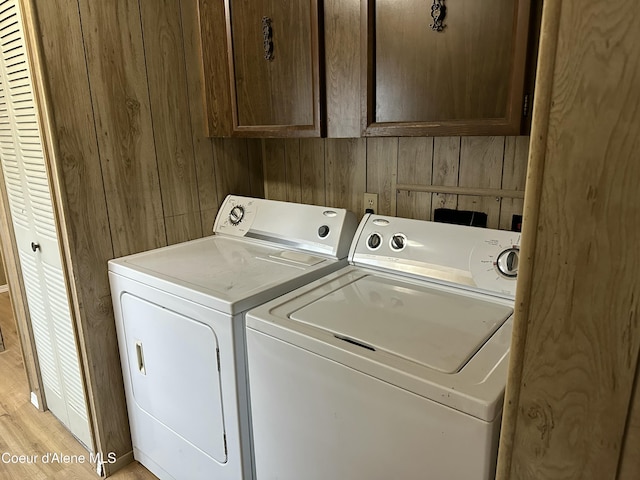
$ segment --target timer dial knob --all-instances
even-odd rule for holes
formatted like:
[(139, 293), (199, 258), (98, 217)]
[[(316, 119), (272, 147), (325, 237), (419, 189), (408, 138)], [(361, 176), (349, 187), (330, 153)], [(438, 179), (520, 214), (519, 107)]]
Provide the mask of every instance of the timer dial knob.
[(320, 238), (324, 238), (327, 237), (330, 232), (330, 229), (328, 225), (323, 225), (318, 228), (318, 235)]
[(229, 215), (229, 221), (232, 225), (236, 226), (237, 225), (241, 222), (244, 217), (245, 213), (245, 211), (244, 207), (240, 205), (236, 205), (230, 210)]
[(405, 249), (404, 248), (406, 244), (406, 237), (404, 234), (398, 233), (392, 236), (390, 243), (391, 248), (396, 251), (401, 251), (399, 250)]
[(519, 260), (519, 248), (515, 247), (503, 250), (498, 256), (496, 263), (496, 267), (499, 273), (505, 277), (509, 278), (513, 278), (517, 277)]
[(368, 237), (367, 241), (367, 245), (370, 249), (374, 250), (380, 247), (382, 241), (381, 236), (377, 233), (373, 233)]

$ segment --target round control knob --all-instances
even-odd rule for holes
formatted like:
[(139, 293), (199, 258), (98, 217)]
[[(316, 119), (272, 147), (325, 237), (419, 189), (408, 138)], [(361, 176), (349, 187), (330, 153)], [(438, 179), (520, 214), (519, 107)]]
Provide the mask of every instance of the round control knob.
[(393, 250), (399, 251), (403, 249), (405, 247), (406, 243), (406, 236), (403, 234), (394, 234), (391, 239), (390, 244), (390, 245)]
[(499, 273), (504, 276), (508, 278), (513, 278), (517, 277), (518, 270), (519, 256), (519, 249), (514, 247), (515, 248), (510, 248), (503, 251), (499, 254), (496, 263), (496, 267)]
[(235, 205), (230, 211), (229, 216), (229, 220), (232, 225), (238, 225), (242, 220), (245, 214), (245, 210), (243, 206), (239, 205)]
[(381, 244), (382, 240), (380, 235), (377, 233), (373, 233), (368, 237), (367, 241), (367, 245), (370, 249), (374, 250), (378, 248)]
[(320, 238), (324, 238), (327, 237), (330, 231), (330, 230), (329, 226), (325, 225), (323, 225), (318, 228), (318, 235)]

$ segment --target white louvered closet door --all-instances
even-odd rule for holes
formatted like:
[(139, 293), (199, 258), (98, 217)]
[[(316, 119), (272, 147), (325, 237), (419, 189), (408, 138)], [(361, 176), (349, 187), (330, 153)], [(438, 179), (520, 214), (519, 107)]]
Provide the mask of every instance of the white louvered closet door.
[(0, 0), (0, 155), (28, 304), (46, 401), (49, 409), (80, 440), (89, 448), (92, 444), (75, 335), (70, 314), (69, 300), (62, 268), (61, 256), (43, 152), (42, 142), (34, 98), (31, 73), (27, 60), (22, 20), (17, 0)]

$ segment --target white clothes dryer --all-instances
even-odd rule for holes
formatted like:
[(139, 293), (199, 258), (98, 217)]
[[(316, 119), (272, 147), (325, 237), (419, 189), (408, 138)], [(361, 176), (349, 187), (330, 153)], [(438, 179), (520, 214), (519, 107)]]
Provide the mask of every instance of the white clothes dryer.
[(247, 318), (247, 358), (256, 473), (260, 479), (277, 478), (281, 480), (371, 479), (488, 480), (494, 475), (510, 344), (520, 238), (518, 233), (371, 215), (362, 219), (349, 254), (350, 265), (248, 312)]
[(349, 246), (357, 225), (356, 217), (346, 210), (234, 196), (228, 196), (222, 205), (216, 219), (212, 236), (109, 261), (109, 273), (135, 458), (161, 479), (245, 480), (254, 478), (252, 462), (246, 380), (244, 315), (247, 310), (346, 265)]

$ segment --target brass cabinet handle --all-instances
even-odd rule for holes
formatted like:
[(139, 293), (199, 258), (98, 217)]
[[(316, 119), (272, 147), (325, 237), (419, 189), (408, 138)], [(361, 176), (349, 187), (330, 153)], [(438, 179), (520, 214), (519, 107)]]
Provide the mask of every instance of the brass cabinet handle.
[(266, 16), (265, 16), (262, 19), (263, 42), (264, 52), (264, 58), (268, 61), (273, 60), (273, 51), (274, 47), (273, 42), (273, 33), (271, 25), (272, 19)]
[(430, 26), (431, 29), (438, 32), (442, 32), (446, 25), (443, 24), (447, 9), (443, 2), (446, 0), (433, 0), (433, 3), (431, 7), (431, 16), (434, 22)]

